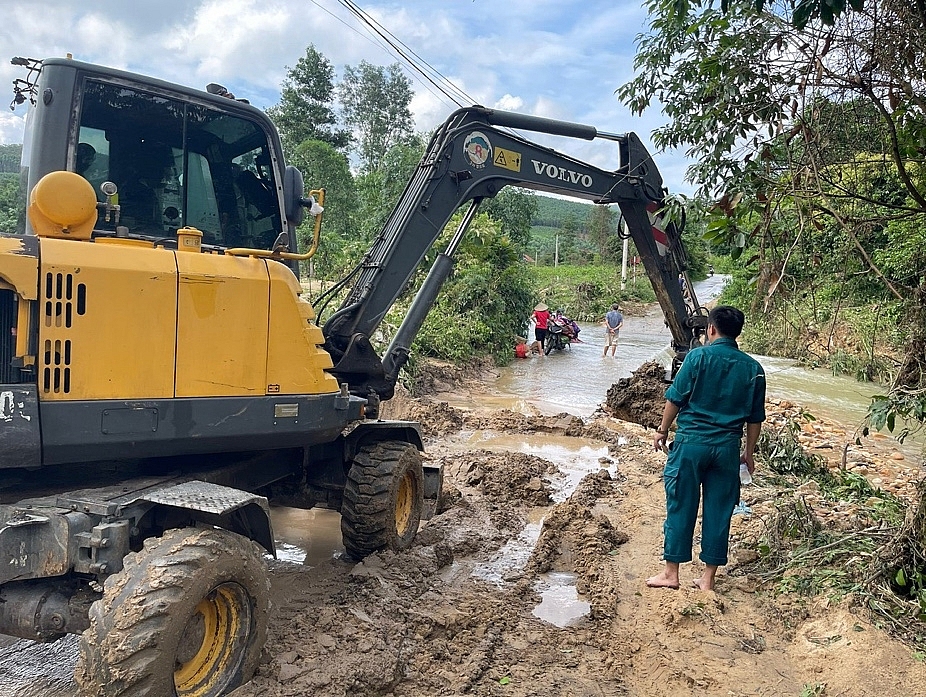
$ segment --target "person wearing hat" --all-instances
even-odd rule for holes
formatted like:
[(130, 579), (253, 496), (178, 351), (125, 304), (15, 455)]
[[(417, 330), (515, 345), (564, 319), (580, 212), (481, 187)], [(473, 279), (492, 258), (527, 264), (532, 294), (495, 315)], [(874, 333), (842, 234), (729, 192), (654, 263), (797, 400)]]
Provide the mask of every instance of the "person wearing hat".
[(531, 317), (535, 324), (535, 342), (531, 345), (531, 350), (537, 350), (538, 354), (543, 358), (544, 354), (543, 347), (547, 333), (550, 316), (549, 310), (547, 305), (541, 302), (533, 310)]

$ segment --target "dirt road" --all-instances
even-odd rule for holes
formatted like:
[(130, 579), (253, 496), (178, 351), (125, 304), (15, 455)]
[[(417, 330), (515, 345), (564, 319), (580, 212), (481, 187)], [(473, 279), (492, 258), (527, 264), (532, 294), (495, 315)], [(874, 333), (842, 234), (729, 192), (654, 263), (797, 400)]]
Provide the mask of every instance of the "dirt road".
[[(423, 528), (414, 549), (402, 555), (378, 554), (355, 566), (333, 558), (311, 568), (275, 564), (273, 578), (277, 614), (265, 661), (254, 681), (235, 692), (235, 697), (289, 695), (640, 695), (847, 695), (916, 694), (916, 686), (926, 685), (926, 668), (911, 651), (844, 607), (772, 595), (737, 570), (737, 553), (715, 592), (652, 590), (642, 580), (658, 568), (663, 499), (660, 475), (662, 456), (652, 451), (648, 435), (640, 426), (600, 416), (585, 421), (567, 416), (524, 415), (506, 411), (459, 411), (437, 401), (405, 400), (397, 406), (398, 413), (422, 420), (429, 434), (429, 456), (444, 462), (447, 480), (444, 510)], [(550, 583), (574, 577), (575, 587), (588, 604), (587, 614), (573, 613), (563, 628), (539, 619)], [(821, 441), (844, 432), (835, 427), (824, 432)], [(590, 471), (575, 487), (575, 475), (584, 467)]]
[[(271, 561), (274, 609), (270, 637), (256, 678), (233, 693), (234, 697), (359, 696), (414, 697), (468, 695), (544, 696), (815, 695), (864, 697), (888, 694), (926, 694), (926, 666), (914, 653), (844, 606), (774, 594), (742, 573), (738, 546), (714, 593), (647, 589), (642, 580), (660, 568), (663, 492), (660, 474), (663, 461), (643, 427), (599, 414), (589, 419), (494, 410), (459, 410), (433, 398), (404, 398), (390, 404), (393, 414), (422, 420), (428, 437), (428, 456), (445, 464), (445, 493), (441, 513), (424, 525), (413, 548), (404, 554), (380, 553), (357, 565), (329, 556), (305, 564)], [(73, 661), (73, 641), (46, 647), (54, 674), (32, 662), (33, 672), (0, 675), (1, 694), (17, 697), (74, 695), (73, 684), (60, 681)], [(734, 536), (742, 538), (744, 526), (761, 524), (757, 515), (735, 521)], [(685, 581), (699, 574), (697, 565), (683, 569)]]
[[(429, 403), (406, 403), (407, 413), (418, 418), (430, 412), (430, 457), (443, 460), (447, 469), (446, 508), (424, 527), (413, 550), (403, 555), (379, 554), (356, 566), (334, 560), (311, 569), (277, 566), (273, 577), (279, 605), (266, 660), (254, 682), (237, 690), (235, 697), (291, 695), (389, 695), (396, 697), (435, 695), (732, 695), (853, 695), (913, 694), (926, 683), (926, 667), (912, 652), (843, 607), (823, 603), (808, 605), (790, 597), (776, 597), (737, 571), (736, 556), (714, 593), (647, 589), (642, 580), (659, 568), (663, 498), (661, 479), (662, 455), (654, 452), (643, 427), (601, 416), (585, 421), (570, 417), (526, 416), (509, 412), (463, 413)], [(605, 450), (600, 470), (587, 475), (567, 497), (550, 508), (543, 504), (557, 497), (559, 463), (526, 453), (520, 445), (509, 451), (463, 451), (476, 438), (494, 444), (518, 442), (515, 433), (541, 450), (545, 443), (575, 441), (574, 453), (595, 443)], [(551, 571), (575, 575), (577, 590), (589, 604), (589, 612), (561, 628), (535, 616)], [(695, 578), (698, 568), (688, 568), (684, 578)], [(533, 542), (531, 528), (542, 530)], [(489, 434), (507, 434), (494, 442)], [(529, 554), (515, 553), (526, 544)]]

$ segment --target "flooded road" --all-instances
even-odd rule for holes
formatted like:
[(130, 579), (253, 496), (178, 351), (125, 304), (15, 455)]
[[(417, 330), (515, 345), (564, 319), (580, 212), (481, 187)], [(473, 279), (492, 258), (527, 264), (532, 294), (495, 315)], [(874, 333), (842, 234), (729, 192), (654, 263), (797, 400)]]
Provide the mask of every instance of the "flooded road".
[[(616, 357), (603, 358), (604, 336), (601, 326), (580, 323), (583, 342), (545, 357), (519, 360), (500, 370), (500, 375), (488, 400), (480, 396), (480, 405), (524, 411), (529, 404), (548, 414), (564, 412), (587, 418), (605, 401), (607, 391), (618, 378), (627, 377), (644, 362), (656, 359), (666, 365), (671, 359), (669, 348), (671, 337), (658, 306), (654, 306), (644, 317), (625, 317)], [(766, 369), (769, 397), (791, 400), (812, 412), (854, 427), (864, 418), (871, 396), (881, 391), (876, 384), (858, 382), (846, 376), (834, 376), (825, 369), (811, 370), (800, 366), (793, 360), (755, 355)], [(718, 274), (695, 284), (695, 292), (701, 304), (706, 304), (717, 297), (729, 277)], [(459, 399), (449, 401), (453, 407), (472, 408), (474, 404)]]

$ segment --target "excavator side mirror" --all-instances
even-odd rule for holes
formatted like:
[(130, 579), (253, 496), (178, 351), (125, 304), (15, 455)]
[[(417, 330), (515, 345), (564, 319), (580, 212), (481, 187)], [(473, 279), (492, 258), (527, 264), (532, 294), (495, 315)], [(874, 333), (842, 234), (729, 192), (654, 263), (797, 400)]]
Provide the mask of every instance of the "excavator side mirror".
[(285, 216), (288, 222), (294, 226), (301, 224), (305, 215), (305, 209), (303, 205), (304, 189), (304, 180), (300, 171), (295, 167), (290, 165), (285, 168), (283, 181), (284, 195)]

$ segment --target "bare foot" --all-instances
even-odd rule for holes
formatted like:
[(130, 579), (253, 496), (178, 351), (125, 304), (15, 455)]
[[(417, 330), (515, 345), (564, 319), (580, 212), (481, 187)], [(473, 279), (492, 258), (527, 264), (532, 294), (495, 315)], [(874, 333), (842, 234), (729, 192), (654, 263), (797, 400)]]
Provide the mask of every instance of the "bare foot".
[(708, 580), (708, 579), (701, 578), (693, 581), (692, 584), (694, 588), (704, 591), (713, 591), (714, 587), (713, 579)]
[(679, 589), (679, 581), (677, 577), (673, 578), (667, 576), (665, 572), (663, 572), (655, 576), (649, 577), (645, 582), (648, 587), (655, 588), (662, 588)]

